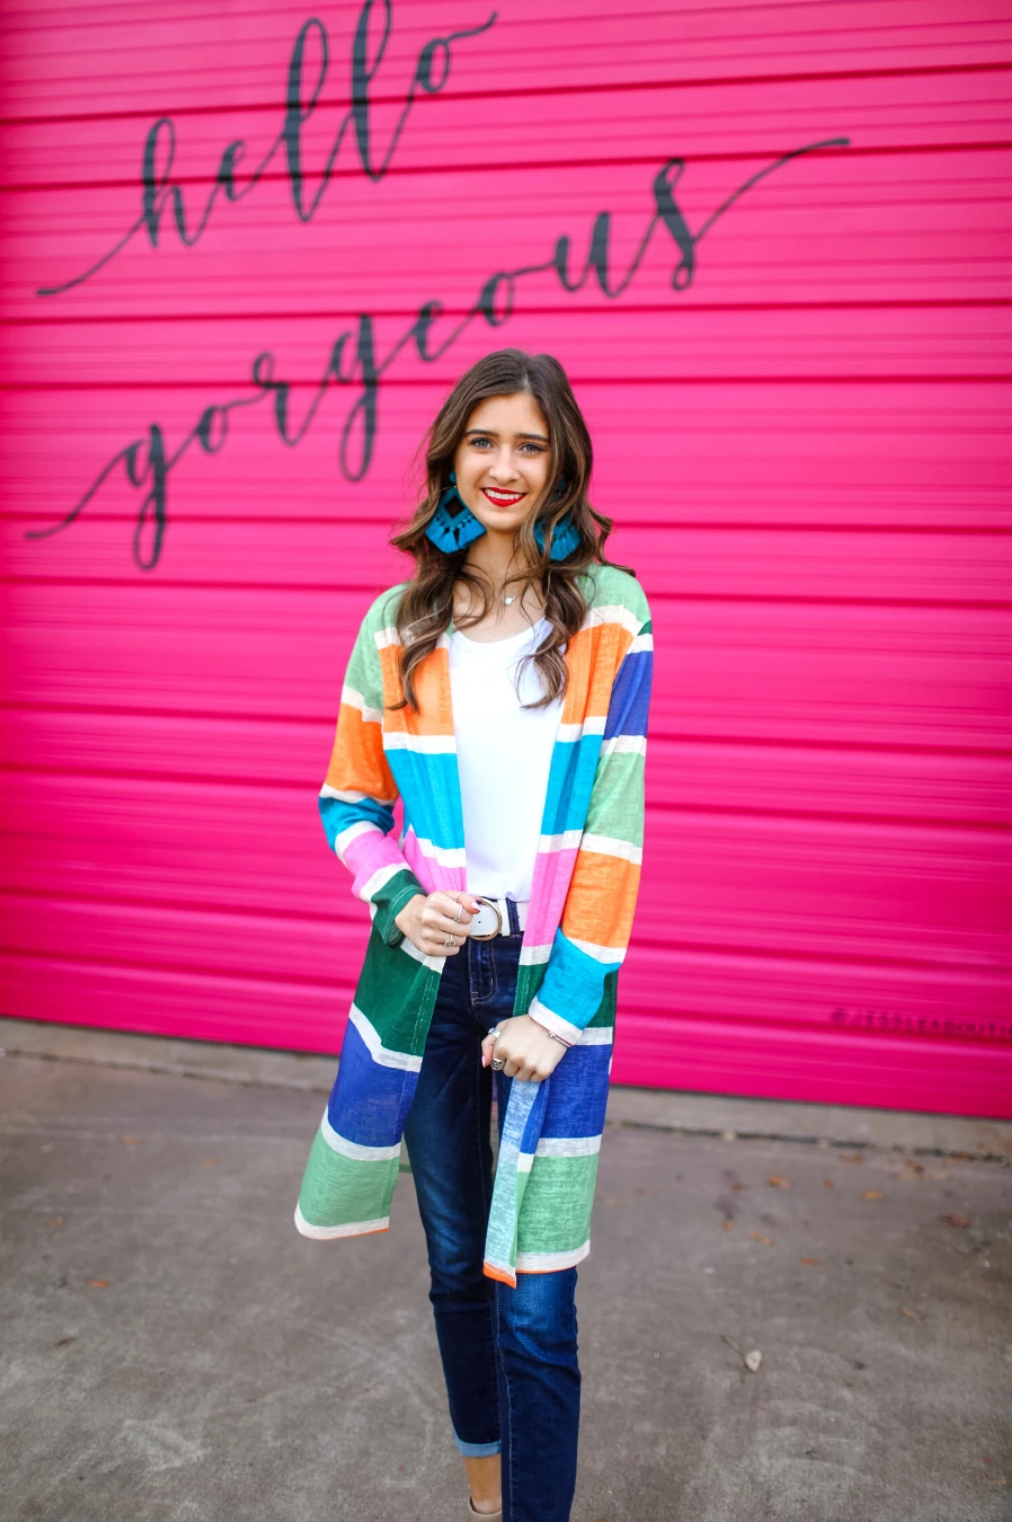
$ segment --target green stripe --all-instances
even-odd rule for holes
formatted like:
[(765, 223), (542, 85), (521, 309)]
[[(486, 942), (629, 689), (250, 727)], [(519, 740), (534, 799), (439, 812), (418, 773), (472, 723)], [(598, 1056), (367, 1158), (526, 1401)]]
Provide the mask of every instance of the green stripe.
[(387, 946), (394, 947), (400, 946), (404, 940), (404, 934), (395, 923), (396, 917), (413, 896), (425, 891), (413, 872), (405, 867), (386, 881), (371, 897), (375, 912), (373, 918), (373, 931)]
[(590, 1235), (590, 1223), (599, 1154), (589, 1156), (570, 1158), (535, 1157), (526, 1187), (519, 1224), (518, 1252), (522, 1254), (572, 1251), (585, 1243)]
[(579, 578), (582, 590), (590, 606), (618, 605), (627, 609), (644, 624), (650, 617), (650, 609), (641, 585), (633, 576), (614, 566), (595, 565)]
[(526, 1013), (543, 981), (547, 968), (547, 962), (538, 964), (523, 964), (518, 967), (517, 984), (514, 1007), (514, 1014)]
[(399, 1158), (373, 1162), (353, 1160), (335, 1152), (318, 1131), (312, 1147), (304, 1175), (299, 1202), (303, 1217), (312, 1226), (332, 1227), (383, 1218), (389, 1215), (391, 1199), (398, 1174)]
[(390, 947), (376, 934), (368, 942), (365, 959), (355, 995), (355, 1003), (376, 1030), (384, 1046), (390, 1050), (417, 1056), (422, 1055), (438, 987), (439, 973), (424, 965), (399, 947)]
[(641, 847), (643, 843), (643, 797), (645, 758), (641, 753), (616, 752), (602, 755), (598, 763), (585, 828), (587, 832), (601, 834)]
[(362, 694), (368, 706), (383, 709), (382, 673), (375, 638), (377, 631), (394, 624), (400, 596), (405, 584), (401, 583), (389, 589), (374, 600), (366, 614), (357, 637), (347, 669), (346, 683)]
[(605, 975), (602, 1001), (598, 1009), (586, 1028), (614, 1027), (616, 1016), (618, 971), (612, 971)]

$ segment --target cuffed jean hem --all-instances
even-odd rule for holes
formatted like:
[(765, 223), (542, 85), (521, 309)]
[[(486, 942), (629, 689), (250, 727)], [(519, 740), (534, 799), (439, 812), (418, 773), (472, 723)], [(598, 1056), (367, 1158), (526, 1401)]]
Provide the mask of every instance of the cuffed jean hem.
[(494, 1456), (501, 1452), (501, 1442), (497, 1440), (493, 1442), (484, 1444), (467, 1443), (460, 1439), (454, 1430), (453, 1435), (455, 1444), (458, 1450), (464, 1457), (479, 1458)]

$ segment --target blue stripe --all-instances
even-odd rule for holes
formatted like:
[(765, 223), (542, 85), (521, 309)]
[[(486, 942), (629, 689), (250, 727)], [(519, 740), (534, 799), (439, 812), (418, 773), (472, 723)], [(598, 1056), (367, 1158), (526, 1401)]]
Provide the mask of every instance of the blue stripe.
[(551, 1076), (551, 1089), (541, 1133), (541, 1137), (594, 1137), (600, 1135), (603, 1129), (607, 1099), (609, 1062), (613, 1053), (610, 1045), (575, 1046), (563, 1057)]
[(602, 740), (601, 735), (591, 734), (572, 742), (558, 740), (553, 748), (542, 823), (542, 834), (553, 835), (569, 830), (582, 830), (585, 823)]
[(523, 1127), (522, 1138), (519, 1145), (519, 1151), (530, 1155), (535, 1152), (538, 1140), (542, 1132), (544, 1118), (550, 1094), (552, 1079), (543, 1082), (524, 1085), (533, 1090), (532, 1099)]
[(456, 753), (420, 753), (395, 748), (384, 752), (402, 798), (410, 801), (410, 821), (417, 835), (444, 849), (461, 849), (464, 845), (464, 832)]
[(653, 655), (651, 651), (629, 652), (624, 659), (611, 693), (604, 739), (610, 739), (618, 735), (646, 735), (653, 665)]
[(604, 995), (604, 981), (607, 974), (618, 969), (622, 963), (602, 962), (582, 951), (559, 929), (556, 934), (544, 979), (536, 996), (548, 1008), (582, 1030), (588, 1025), (598, 1010)]
[(333, 851), (338, 835), (355, 823), (365, 822), (376, 825), (386, 834), (394, 827), (393, 809), (367, 796), (359, 802), (351, 803), (339, 799), (320, 797), (318, 801), (319, 811), (328, 842)]
[(417, 1083), (417, 1073), (388, 1067), (375, 1063), (356, 1027), (349, 1021), (345, 1034), (338, 1073), (328, 1104), (328, 1117), (333, 1128), (347, 1140), (366, 1146), (392, 1146), (400, 1141), (404, 1123)]

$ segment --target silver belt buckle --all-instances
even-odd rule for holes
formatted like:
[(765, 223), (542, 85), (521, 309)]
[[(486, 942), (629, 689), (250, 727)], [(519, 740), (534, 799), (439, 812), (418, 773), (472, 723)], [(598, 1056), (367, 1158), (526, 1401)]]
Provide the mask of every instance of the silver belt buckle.
[(472, 918), (470, 928), (470, 938), (480, 941), (490, 940), (500, 934), (503, 928), (501, 912), (495, 902), (479, 895), (473, 895), (482, 908)]

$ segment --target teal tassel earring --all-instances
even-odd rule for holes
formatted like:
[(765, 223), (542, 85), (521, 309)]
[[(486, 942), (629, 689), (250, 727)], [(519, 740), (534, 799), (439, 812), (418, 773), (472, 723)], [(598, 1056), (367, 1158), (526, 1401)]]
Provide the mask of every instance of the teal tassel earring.
[[(555, 526), (553, 534), (550, 555), (551, 561), (560, 561), (564, 559), (576, 549), (581, 539), (580, 533), (573, 521), (571, 515), (567, 513)], [(544, 552), (544, 525), (540, 520), (535, 523), (533, 532), (539, 550)], [(563, 496), (567, 484), (564, 479), (559, 481), (555, 495), (557, 499)]]
[[(550, 552), (550, 560), (561, 561), (574, 551), (581, 541), (580, 532), (568, 514), (555, 526)], [(539, 520), (534, 527), (534, 537), (540, 550), (544, 552), (544, 530), (542, 524)]]
[[(457, 552), (486, 532), (484, 526), (465, 504), (458, 491), (455, 471), (450, 471), (450, 486), (443, 492), (437, 509), (426, 530), (426, 535), (443, 553), (452, 554)], [(459, 506), (459, 510), (451, 514), (450, 505), (456, 502)]]

